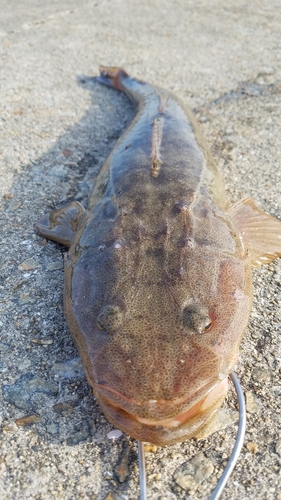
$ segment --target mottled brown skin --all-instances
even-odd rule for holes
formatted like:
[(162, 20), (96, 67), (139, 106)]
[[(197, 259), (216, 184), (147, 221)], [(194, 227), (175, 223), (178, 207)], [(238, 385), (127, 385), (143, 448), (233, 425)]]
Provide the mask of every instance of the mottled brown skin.
[[(65, 312), (69, 328), (81, 355), (89, 382), (106, 417), (119, 428), (138, 439), (164, 445), (207, 434), (227, 392), (227, 378), (237, 360), (240, 341), (247, 324), (251, 307), (251, 266), (270, 261), (281, 253), (281, 224), (257, 208), (251, 199), (229, 208), (219, 176), (191, 114), (174, 96), (130, 77), (120, 68), (101, 68), (100, 82), (123, 91), (135, 102), (137, 109), (136, 118), (118, 142), (99, 174), (87, 212), (76, 202), (45, 217), (36, 226), (41, 234), (69, 246), (65, 261)], [(271, 224), (278, 241), (261, 250), (259, 246), (260, 239), (251, 236), (254, 224), (265, 217), (267, 227)], [(262, 226), (259, 234), (265, 234)]]

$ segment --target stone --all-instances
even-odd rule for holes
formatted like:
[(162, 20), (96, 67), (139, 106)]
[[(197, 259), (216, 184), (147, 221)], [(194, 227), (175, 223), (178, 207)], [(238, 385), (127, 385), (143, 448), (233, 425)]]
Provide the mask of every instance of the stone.
[(20, 264), (19, 263), (18, 268), (20, 271), (24, 271), (33, 270), (39, 267), (40, 267), (40, 265), (36, 260), (32, 258), (28, 258)]
[(87, 440), (89, 436), (89, 432), (85, 430), (81, 430), (83, 431), (77, 431), (67, 438), (66, 442), (68, 446), (74, 446), (81, 442), (85, 441)]
[(115, 468), (115, 473), (119, 482), (122, 483), (124, 482), (129, 474), (129, 461), (130, 447), (127, 441), (124, 441), (123, 444), (121, 453), (119, 457), (117, 466)]
[(53, 271), (63, 269), (64, 265), (63, 266), (63, 261), (53, 261), (48, 264), (46, 268), (47, 271)]
[(59, 424), (57, 423), (52, 422), (46, 425), (46, 429), (49, 434), (55, 435), (59, 434)]
[(37, 423), (41, 421), (41, 418), (37, 415), (31, 415), (23, 417), (22, 417), (15, 420), (16, 425), (21, 426), (25, 426)]
[(214, 467), (211, 461), (205, 457), (202, 453), (200, 453), (191, 459), (193, 460), (185, 462), (178, 467), (174, 473), (173, 476), (174, 481), (183, 489), (188, 491), (191, 490), (196, 490), (201, 483), (205, 480), (213, 473)]
[(73, 413), (74, 409), (70, 404), (66, 403), (60, 403), (55, 405), (54, 404), (53, 409), (54, 411), (62, 416), (66, 417), (71, 415)]
[(52, 367), (52, 371), (53, 371), (59, 376), (62, 378), (84, 378), (85, 376), (85, 371), (80, 357), (76, 357), (72, 359), (62, 363), (57, 363)]
[(28, 373), (21, 376), (14, 384), (10, 385), (2, 385), (3, 399), (6, 401), (20, 409), (27, 410), (35, 407), (31, 399), (33, 394), (37, 393), (43, 393), (47, 395), (54, 396), (57, 394), (58, 390), (57, 385), (40, 378), (31, 373)]
[(110, 431), (107, 435), (108, 439), (114, 440), (117, 439), (122, 436), (123, 432), (117, 429), (116, 429), (112, 431)]
[(246, 399), (246, 411), (250, 413), (257, 413), (260, 409), (255, 396), (252, 391), (248, 391), (245, 393)]

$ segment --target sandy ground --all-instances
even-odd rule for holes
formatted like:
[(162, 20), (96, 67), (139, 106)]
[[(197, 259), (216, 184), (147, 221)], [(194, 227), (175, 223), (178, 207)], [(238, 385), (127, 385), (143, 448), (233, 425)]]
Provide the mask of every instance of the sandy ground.
[[(62, 309), (63, 247), (44, 241), (34, 232), (34, 224), (44, 212), (75, 197), (85, 204), (94, 177), (125, 127), (133, 117), (133, 110), (125, 96), (94, 83), (89, 77), (98, 74), (98, 64), (123, 66), (130, 74), (173, 91), (195, 111), (211, 150), (222, 173), (231, 201), (252, 195), (260, 207), (281, 219), (281, 120), (281, 46), (281, 0), (270, 1), (176, 0), (157, 1), (115, 0), (5, 1), (0, 1), (0, 86), (1, 128), (0, 161), (0, 327), (0, 364), (2, 395), (1, 408), (0, 497), (6, 500), (59, 498), (66, 499), (86, 498), (101, 500), (138, 498), (137, 442), (124, 435), (114, 443), (106, 435), (113, 428), (105, 419), (95, 402), (79, 365), (73, 361), (77, 353), (67, 329)], [(281, 499), (280, 467), (281, 463), (280, 406), (280, 334), (281, 260), (254, 271), (254, 304), (250, 325), (243, 342), (237, 372), (246, 395), (248, 423), (245, 444), (238, 464), (223, 494), (222, 499)], [(147, 451), (148, 499), (208, 499), (230, 453), (237, 428), (234, 424), (206, 439)], [(181, 470), (193, 477), (193, 484), (184, 490), (175, 480)], [(237, 407), (231, 390), (227, 407), (230, 412)], [(188, 464), (194, 456), (199, 466), (198, 476)]]

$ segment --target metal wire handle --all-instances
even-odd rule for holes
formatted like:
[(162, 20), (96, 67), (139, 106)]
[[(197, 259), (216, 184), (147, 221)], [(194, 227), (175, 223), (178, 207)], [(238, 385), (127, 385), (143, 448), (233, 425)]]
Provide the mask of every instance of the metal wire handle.
[[(217, 485), (210, 498), (210, 500), (217, 500), (219, 499), (226, 484), (236, 464), (243, 445), (246, 427), (246, 411), (244, 395), (239, 382), (235, 373), (233, 371), (230, 375), (236, 391), (238, 399), (239, 411), (239, 424), (238, 431), (234, 447), (229, 460), (223, 473)], [(140, 492), (140, 500), (147, 500), (146, 491), (146, 482), (145, 459), (143, 442), (138, 441), (139, 474)]]
[(243, 445), (246, 427), (246, 409), (244, 395), (237, 377), (235, 373), (233, 372), (229, 375), (234, 385), (237, 395), (238, 399), (239, 411), (239, 424), (238, 431), (234, 447), (228, 462), (224, 471), (217, 485), (210, 498), (210, 500), (218, 500), (221, 495), (224, 488), (235, 466), (241, 451)]
[(142, 441), (138, 441), (138, 448), (139, 468), (139, 473), (140, 493), (140, 500), (147, 500), (146, 491), (146, 477), (145, 462), (144, 445)]

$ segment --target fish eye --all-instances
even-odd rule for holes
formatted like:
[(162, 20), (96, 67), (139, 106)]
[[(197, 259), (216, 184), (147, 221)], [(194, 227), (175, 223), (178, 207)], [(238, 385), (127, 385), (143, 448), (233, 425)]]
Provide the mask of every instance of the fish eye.
[(121, 309), (117, 306), (108, 305), (103, 308), (99, 315), (97, 319), (97, 325), (99, 329), (108, 333), (111, 333), (115, 331), (120, 325), (122, 321), (122, 313)]
[(183, 325), (187, 327), (195, 333), (199, 333), (200, 334), (209, 332), (212, 329), (213, 323), (212, 319), (209, 314), (208, 307), (197, 305), (192, 306), (188, 306), (184, 308), (183, 313), (182, 322), (183, 320)]

